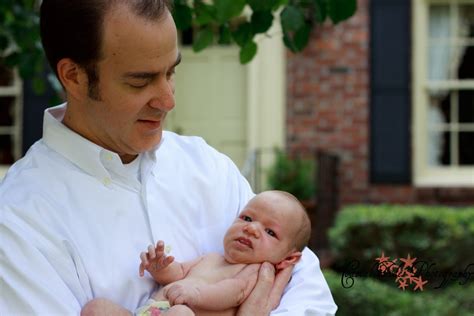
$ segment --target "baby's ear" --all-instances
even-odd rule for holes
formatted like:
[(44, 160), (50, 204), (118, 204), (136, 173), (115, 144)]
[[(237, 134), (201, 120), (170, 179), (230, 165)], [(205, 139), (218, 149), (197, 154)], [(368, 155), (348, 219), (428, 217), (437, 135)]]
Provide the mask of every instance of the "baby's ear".
[(296, 264), (300, 259), (302, 255), (302, 253), (298, 251), (294, 251), (283, 260), (275, 266), (277, 270), (281, 270), (287, 268), (288, 266)]

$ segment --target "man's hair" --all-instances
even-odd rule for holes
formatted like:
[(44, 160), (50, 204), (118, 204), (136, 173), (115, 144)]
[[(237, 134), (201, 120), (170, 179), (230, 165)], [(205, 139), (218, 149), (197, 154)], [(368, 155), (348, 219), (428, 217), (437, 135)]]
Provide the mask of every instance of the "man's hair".
[(279, 194), (284, 197), (288, 199), (293, 203), (294, 207), (293, 211), (299, 213), (297, 220), (299, 220), (299, 225), (295, 235), (293, 245), (298, 251), (302, 251), (308, 244), (311, 237), (311, 222), (306, 210), (302, 204), (295, 196), (288, 192), (284, 191), (275, 190), (271, 192)]
[(171, 0), (42, 0), (40, 12), (40, 28), (43, 47), (50, 66), (57, 76), (57, 63), (63, 58), (70, 58), (86, 71), (89, 84), (89, 96), (95, 99), (99, 98), (97, 85), (99, 80), (97, 72), (97, 64), (102, 58), (102, 41), (104, 32), (103, 27), (105, 14), (119, 4), (125, 4), (136, 14), (149, 20), (156, 20), (163, 16), (167, 9), (171, 11)]

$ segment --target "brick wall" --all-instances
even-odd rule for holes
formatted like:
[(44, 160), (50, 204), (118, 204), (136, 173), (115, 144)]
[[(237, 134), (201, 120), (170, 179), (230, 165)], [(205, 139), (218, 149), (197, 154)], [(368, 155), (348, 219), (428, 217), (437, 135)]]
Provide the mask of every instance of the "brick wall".
[(357, 13), (354, 17), (336, 26), (329, 24), (317, 28), (313, 33), (308, 46), (302, 53), (295, 54), (287, 53), (287, 147), (292, 152), (309, 152), (317, 150), (324, 150), (337, 154), (340, 158), (340, 205), (357, 203), (428, 203), (465, 204), (474, 203), (474, 189), (449, 189), (433, 188), (417, 189), (409, 185), (370, 185), (369, 180), (369, 107), (370, 84), (369, 45), (370, 34), (369, 25), (369, 9), (368, 0), (359, 0)]

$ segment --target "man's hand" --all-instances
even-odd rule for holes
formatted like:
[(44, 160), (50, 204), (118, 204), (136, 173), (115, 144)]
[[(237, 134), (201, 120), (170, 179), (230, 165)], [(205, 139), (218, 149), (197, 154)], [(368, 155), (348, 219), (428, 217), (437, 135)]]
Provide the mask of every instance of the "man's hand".
[(261, 265), (259, 272), (258, 279), (254, 289), (240, 307), (237, 313), (238, 316), (269, 315), (271, 311), (279, 305), (283, 292), (291, 277), (293, 268), (292, 265), (278, 272), (275, 277), (275, 270), (272, 264), (266, 262)]
[(189, 284), (184, 285), (176, 283), (166, 287), (165, 286), (164, 293), (165, 298), (169, 301), (171, 305), (181, 305), (196, 306), (200, 298), (200, 292), (198, 288)]
[(152, 245), (148, 245), (148, 251), (140, 253), (141, 263), (139, 269), (139, 274), (142, 278), (146, 269), (152, 276), (158, 273), (170, 265), (174, 260), (174, 256), (166, 256), (165, 251), (165, 247), (164, 242), (160, 240), (157, 243), (156, 248)]

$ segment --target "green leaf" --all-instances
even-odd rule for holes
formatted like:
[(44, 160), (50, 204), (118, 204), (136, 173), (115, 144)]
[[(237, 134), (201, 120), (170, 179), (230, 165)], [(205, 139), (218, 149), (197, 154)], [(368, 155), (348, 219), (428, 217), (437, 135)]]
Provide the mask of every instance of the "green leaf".
[(306, 24), (301, 28), (295, 32), (293, 40), (296, 51), (297, 52), (301, 51), (305, 48), (308, 43), (311, 31), (311, 27), (312, 28), (310, 24)]
[(240, 53), (240, 60), (241, 64), (245, 64), (251, 61), (256, 54), (257, 52), (257, 46), (255, 42), (253, 41), (249, 41), (246, 45), (241, 48)]
[(269, 11), (254, 11), (251, 17), (251, 21), (252, 31), (254, 34), (263, 33), (267, 31), (272, 25), (273, 19), (273, 14)]
[(328, 14), (334, 24), (336, 24), (351, 17), (355, 12), (357, 8), (357, 0), (329, 0), (327, 8), (328, 10)]
[(192, 25), (192, 10), (186, 5), (176, 5), (174, 8), (173, 12), (173, 16), (176, 26), (179, 30), (185, 30), (191, 27)]
[(280, 0), (249, 0), (247, 1), (253, 11), (267, 11), (271, 10), (277, 5), (279, 5)]
[(199, 25), (203, 25), (208, 24), (216, 19), (216, 8), (213, 6), (205, 4), (201, 2), (199, 2), (195, 4), (194, 10), (196, 17), (196, 23)]
[(5, 35), (1, 34), (0, 34), (0, 51), (2, 51), (6, 49), (9, 45), (9, 40)]
[(196, 38), (195, 42), (193, 44), (193, 52), (197, 52), (201, 51), (213, 43), (213, 33), (211, 29), (209, 28), (204, 28), (199, 31)]
[(301, 9), (297, 7), (293, 6), (287, 6), (281, 13), (280, 18), (281, 16), (281, 24), (284, 32), (288, 32), (295, 31), (302, 27), (303, 26), (305, 22), (305, 18), (303, 13)]
[(21, 58), (22, 56), (17, 52), (15, 52), (5, 57), (4, 61), (5, 65), (12, 67), (16, 66), (21, 62)]
[(46, 89), (46, 85), (43, 79), (42, 78), (34, 77), (32, 81), (32, 87), (34, 92), (38, 95), (42, 94)]
[(327, 16), (327, 12), (328, 0), (314, 0), (315, 8), (315, 19), (318, 23), (322, 23), (326, 20)]
[(220, 23), (224, 23), (228, 21), (232, 18), (240, 15), (246, 4), (246, 0), (214, 0), (214, 5), (216, 9), (217, 18)]
[(288, 33), (284, 33), (283, 36), (283, 41), (286, 47), (292, 51), (292, 52), (296, 52), (297, 50), (294, 43), (292, 38), (291, 37)]
[(252, 27), (250, 23), (247, 22), (240, 24), (236, 31), (235, 30), (232, 34), (235, 42), (241, 47), (245, 46), (253, 37)]
[(221, 45), (230, 45), (232, 41), (232, 35), (229, 27), (227, 26), (229, 25), (221, 25), (219, 31), (219, 38), (218, 43)]

